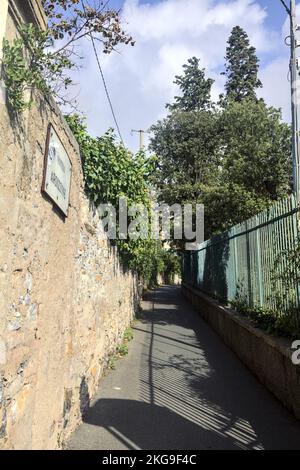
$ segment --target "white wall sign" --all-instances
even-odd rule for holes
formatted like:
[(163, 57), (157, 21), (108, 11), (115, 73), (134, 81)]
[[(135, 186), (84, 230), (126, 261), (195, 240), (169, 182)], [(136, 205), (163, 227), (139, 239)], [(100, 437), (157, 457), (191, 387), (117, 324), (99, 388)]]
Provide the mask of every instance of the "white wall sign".
[(48, 129), (44, 168), (44, 175), (42, 189), (60, 209), (64, 215), (68, 215), (69, 198), (70, 190), (72, 167), (69, 157), (62, 143), (52, 125), (50, 124)]

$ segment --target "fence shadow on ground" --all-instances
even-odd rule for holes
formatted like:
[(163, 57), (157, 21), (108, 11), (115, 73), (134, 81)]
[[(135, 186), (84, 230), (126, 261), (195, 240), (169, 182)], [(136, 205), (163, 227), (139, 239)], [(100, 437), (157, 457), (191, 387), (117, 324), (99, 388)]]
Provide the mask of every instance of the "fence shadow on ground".
[(160, 406), (140, 401), (116, 399), (100, 399), (89, 410), (85, 416), (84, 421), (90, 424), (106, 428), (109, 432), (129, 449), (144, 449), (148, 450), (169, 449), (182, 449), (195, 450), (201, 447), (201, 439), (207, 448), (207, 442), (211, 443), (208, 448), (220, 449), (225, 448), (238, 448), (224, 436), (219, 435), (207, 430), (202, 430), (201, 437), (199, 433), (199, 426), (164, 406)]
[[(165, 287), (157, 291), (148, 293), (146, 299), (149, 303), (149, 311), (143, 311), (140, 320), (134, 329), (143, 331), (145, 336), (140, 366), (139, 387), (139, 400), (100, 399), (89, 410), (84, 419), (87, 423), (105, 428), (129, 449), (300, 449), (300, 425), (248, 371), (193, 309), (183, 297), (178, 287)], [(155, 310), (150, 307), (155, 301)]]

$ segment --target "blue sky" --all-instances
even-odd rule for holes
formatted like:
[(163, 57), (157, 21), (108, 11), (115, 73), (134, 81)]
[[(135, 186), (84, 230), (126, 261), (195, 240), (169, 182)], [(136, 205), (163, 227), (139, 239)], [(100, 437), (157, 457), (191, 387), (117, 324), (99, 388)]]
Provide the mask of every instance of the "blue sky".
[[(232, 27), (238, 24), (246, 30), (260, 60), (260, 77), (264, 85), (260, 93), (270, 105), (282, 108), (284, 121), (290, 119), (290, 94), (288, 79), (289, 49), (284, 44), (284, 38), (288, 33), (288, 23), (287, 16), (279, 0), (111, 0), (110, 5), (121, 8), (125, 29), (132, 34), (137, 44), (133, 47), (121, 46), (118, 53), (100, 57), (108, 86), (125, 143), (133, 150), (137, 150), (139, 137), (130, 134), (131, 129), (148, 129), (152, 124), (165, 115), (165, 103), (169, 102), (178, 91), (172, 82), (175, 74), (180, 73), (182, 65), (193, 55), (199, 57), (209, 76), (214, 79), (213, 98), (217, 99), (224, 86), (224, 78), (220, 74), (223, 68), (226, 43)], [(79, 84), (79, 98), (80, 106), (88, 117), (88, 123), (91, 133), (100, 134), (106, 131), (108, 127), (113, 127), (113, 123), (90, 44), (86, 43), (84, 50), (85, 59), (83, 67), (76, 79)]]
[(266, 22), (269, 26), (277, 28), (280, 28), (286, 16), (286, 12), (285, 11), (279, 0), (259, 0), (260, 5), (265, 8), (266, 8), (268, 15)]
[[(284, 20), (286, 16), (286, 14), (279, 0), (258, 0), (257, 4), (258, 3), (264, 8), (266, 8), (268, 15), (266, 22), (270, 27), (279, 28), (281, 27)], [(146, 3), (152, 4), (159, 3), (161, 0), (141, 0), (139, 4), (148, 4)], [(113, 2), (110, 2), (118, 8), (121, 8), (124, 2), (119, 0), (117, 0)], [(287, 5), (289, 2), (289, 0), (286, 0)], [(224, 4), (225, 3), (230, 1), (225, 0)], [(201, 2), (201, 0), (198, 1)]]

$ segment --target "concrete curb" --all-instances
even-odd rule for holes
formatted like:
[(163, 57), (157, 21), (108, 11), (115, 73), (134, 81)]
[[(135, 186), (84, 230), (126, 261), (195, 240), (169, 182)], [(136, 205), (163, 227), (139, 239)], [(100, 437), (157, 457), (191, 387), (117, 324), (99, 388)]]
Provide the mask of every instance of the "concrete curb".
[(228, 308), (221, 305), (216, 301), (198, 290), (184, 283), (182, 283), (182, 290), (184, 295), (193, 305), (198, 310), (201, 315), (221, 337), (224, 341), (259, 380), (263, 384), (291, 411), (295, 414), (296, 418), (300, 420), (300, 365), (294, 365), (291, 360), (291, 341), (270, 335), (259, 329), (252, 326), (249, 320)]

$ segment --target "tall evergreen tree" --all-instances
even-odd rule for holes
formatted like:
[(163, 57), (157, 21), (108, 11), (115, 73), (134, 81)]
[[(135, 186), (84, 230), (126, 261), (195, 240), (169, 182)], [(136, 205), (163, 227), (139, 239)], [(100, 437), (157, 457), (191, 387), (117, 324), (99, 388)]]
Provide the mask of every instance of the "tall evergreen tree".
[(239, 102), (245, 99), (257, 100), (256, 93), (257, 88), (262, 87), (262, 82), (258, 79), (259, 61), (256, 54), (256, 49), (252, 46), (250, 46), (248, 35), (240, 26), (235, 26), (232, 31), (227, 43), (225, 71), (223, 74), (227, 77), (227, 81), (225, 85), (226, 94), (226, 98)]
[(205, 69), (201, 69), (199, 65), (200, 61), (197, 57), (193, 57), (188, 60), (187, 64), (183, 65), (183, 75), (175, 76), (174, 83), (179, 86), (181, 92), (181, 96), (174, 96), (174, 104), (167, 104), (166, 106), (169, 110), (174, 111), (178, 110), (183, 111), (198, 111), (208, 109), (211, 105), (211, 88), (214, 80), (205, 77)]

